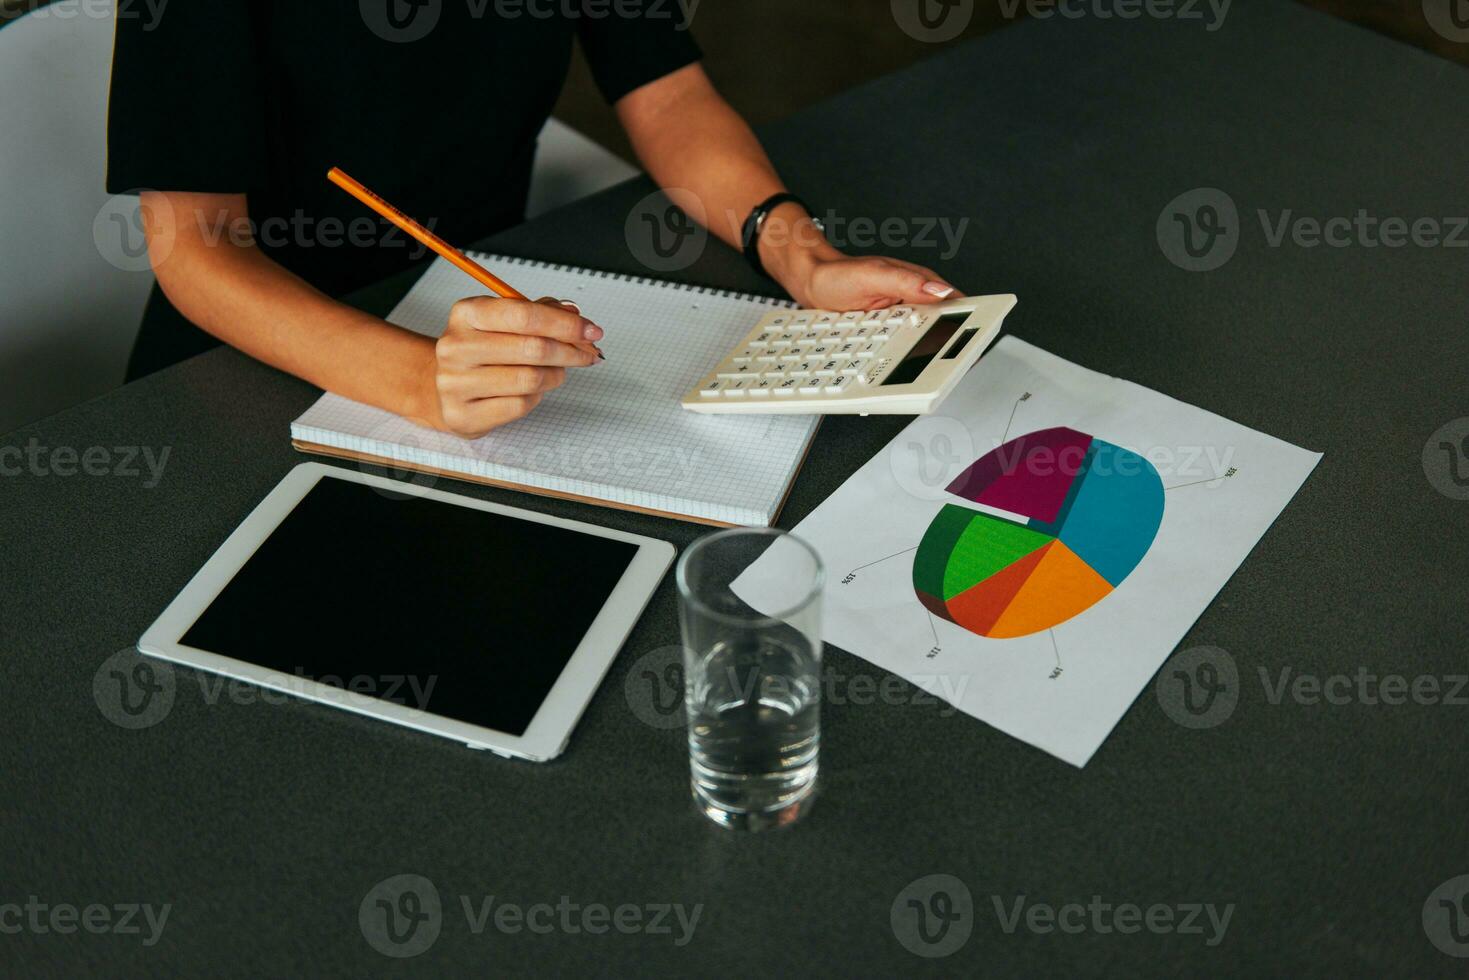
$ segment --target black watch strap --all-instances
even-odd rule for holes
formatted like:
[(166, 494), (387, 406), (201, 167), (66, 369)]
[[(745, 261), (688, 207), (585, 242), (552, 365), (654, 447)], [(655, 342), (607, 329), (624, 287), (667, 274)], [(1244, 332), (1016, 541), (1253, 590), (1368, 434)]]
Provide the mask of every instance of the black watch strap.
[(786, 203), (795, 203), (800, 205), (807, 213), (818, 230), (824, 230), (824, 226), (804, 200), (789, 192), (782, 192), (771, 196), (753, 209), (743, 225), (742, 234), (743, 251), (747, 261), (760, 275), (770, 278), (759, 256), (759, 246), (760, 238), (769, 215), (778, 207)]

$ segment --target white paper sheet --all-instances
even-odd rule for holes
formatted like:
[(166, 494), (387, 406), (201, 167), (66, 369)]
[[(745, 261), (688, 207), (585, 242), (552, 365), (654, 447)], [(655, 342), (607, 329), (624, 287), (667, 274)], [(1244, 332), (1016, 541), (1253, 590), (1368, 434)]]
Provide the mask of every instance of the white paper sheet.
[[(1084, 766), (1129, 706), (1304, 482), (1321, 456), (1132, 383), (1080, 368), (1012, 336), (1001, 340), (933, 415), (916, 420), (793, 530), (816, 548), (827, 568), (823, 639), (898, 674), (957, 708), (1077, 766)], [(1135, 466), (1133, 483), (1144, 496), (1161, 482), (1161, 517), (1141, 559), (1116, 584), (1093, 573), (1090, 565), (1067, 578), (1054, 571), (1080, 554), (1117, 578), (1084, 537), (1078, 543), (1060, 529), (1055, 537), (1081, 550), (1059, 549), (1045, 576), (1022, 580), (1035, 591), (1018, 595), (990, 631), (1027, 627), (1047, 618), (1033, 614), (1041, 598), (1063, 613), (1091, 588), (1110, 588), (1095, 604), (1049, 628), (1007, 638), (988, 637), (928, 610), (915, 591), (914, 562), (928, 527), (946, 504), (1027, 524), (1025, 515), (953, 494), (947, 488), (976, 460), (1005, 443), (1013, 466), (1017, 439), (1060, 426), (1090, 437), (1100, 452), (1109, 442), (1150, 462), (1157, 480)], [(738, 593), (759, 610), (773, 611), (787, 598), (774, 592), (758, 561), (737, 583)], [(1129, 454), (1115, 451), (1087, 463), (1104, 476), (1108, 457), (1120, 473)], [(942, 585), (964, 585), (964, 569), (949, 565)], [(1077, 482), (1076, 494), (1116, 484)], [(1071, 512), (1082, 530), (1080, 497), (1074, 497)], [(989, 620), (967, 612), (971, 624)], [(1111, 524), (1100, 533), (1123, 533)], [(1057, 471), (1068, 465), (1058, 453)]]
[[(681, 409), (680, 400), (767, 311), (792, 306), (787, 302), (503, 256), (470, 253), (490, 269), (502, 270), (518, 289), (531, 296), (555, 296), (575, 301), (607, 330), (608, 362), (572, 373), (532, 414), (475, 440), (422, 428), (391, 413), (327, 393), (293, 423), (291, 438), (448, 472), (714, 521), (766, 527), (775, 517), (815, 432), (817, 417), (786, 415), (753, 416), (698, 414)], [(439, 335), (456, 300), (489, 291), (440, 257), (389, 316), (391, 322), (428, 336)]]

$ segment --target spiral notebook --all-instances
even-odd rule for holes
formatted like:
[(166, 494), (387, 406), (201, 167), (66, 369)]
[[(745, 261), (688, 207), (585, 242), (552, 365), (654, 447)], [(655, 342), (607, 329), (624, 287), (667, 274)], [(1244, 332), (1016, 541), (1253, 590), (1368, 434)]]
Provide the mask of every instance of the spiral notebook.
[[(291, 425), (292, 445), (303, 451), (715, 525), (769, 526), (775, 520), (814, 436), (819, 417), (779, 415), (747, 417), (694, 414), (680, 408), (680, 400), (768, 310), (793, 304), (750, 295), (495, 255), (471, 254), (528, 296), (553, 296), (577, 302), (587, 316), (606, 328), (605, 363), (568, 372), (568, 379), (525, 418), (473, 440), (423, 428), (393, 414), (328, 393)], [(441, 333), (453, 302), (470, 295), (488, 295), (483, 287), (442, 259), (437, 259), (387, 319), (428, 337)]]

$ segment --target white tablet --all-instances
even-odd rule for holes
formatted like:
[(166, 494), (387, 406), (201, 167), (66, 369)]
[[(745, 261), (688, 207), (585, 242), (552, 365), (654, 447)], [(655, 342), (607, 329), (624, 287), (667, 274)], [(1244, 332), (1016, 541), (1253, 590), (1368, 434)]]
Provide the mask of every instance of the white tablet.
[(670, 543), (309, 462), (295, 467), (231, 535), (140, 639), (141, 652), (508, 755), (543, 762), (561, 754), (578, 719), (676, 554)]

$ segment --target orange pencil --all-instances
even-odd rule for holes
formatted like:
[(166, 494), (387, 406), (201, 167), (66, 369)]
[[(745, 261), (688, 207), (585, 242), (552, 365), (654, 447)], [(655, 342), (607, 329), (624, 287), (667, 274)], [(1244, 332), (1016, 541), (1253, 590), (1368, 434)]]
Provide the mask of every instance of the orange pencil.
[[(425, 246), (448, 261), (502, 298), (529, 301), (526, 296), (407, 215), (403, 213), (339, 168), (333, 167), (326, 175), (330, 181)], [(596, 345), (589, 345), (601, 357), (606, 358)]]

